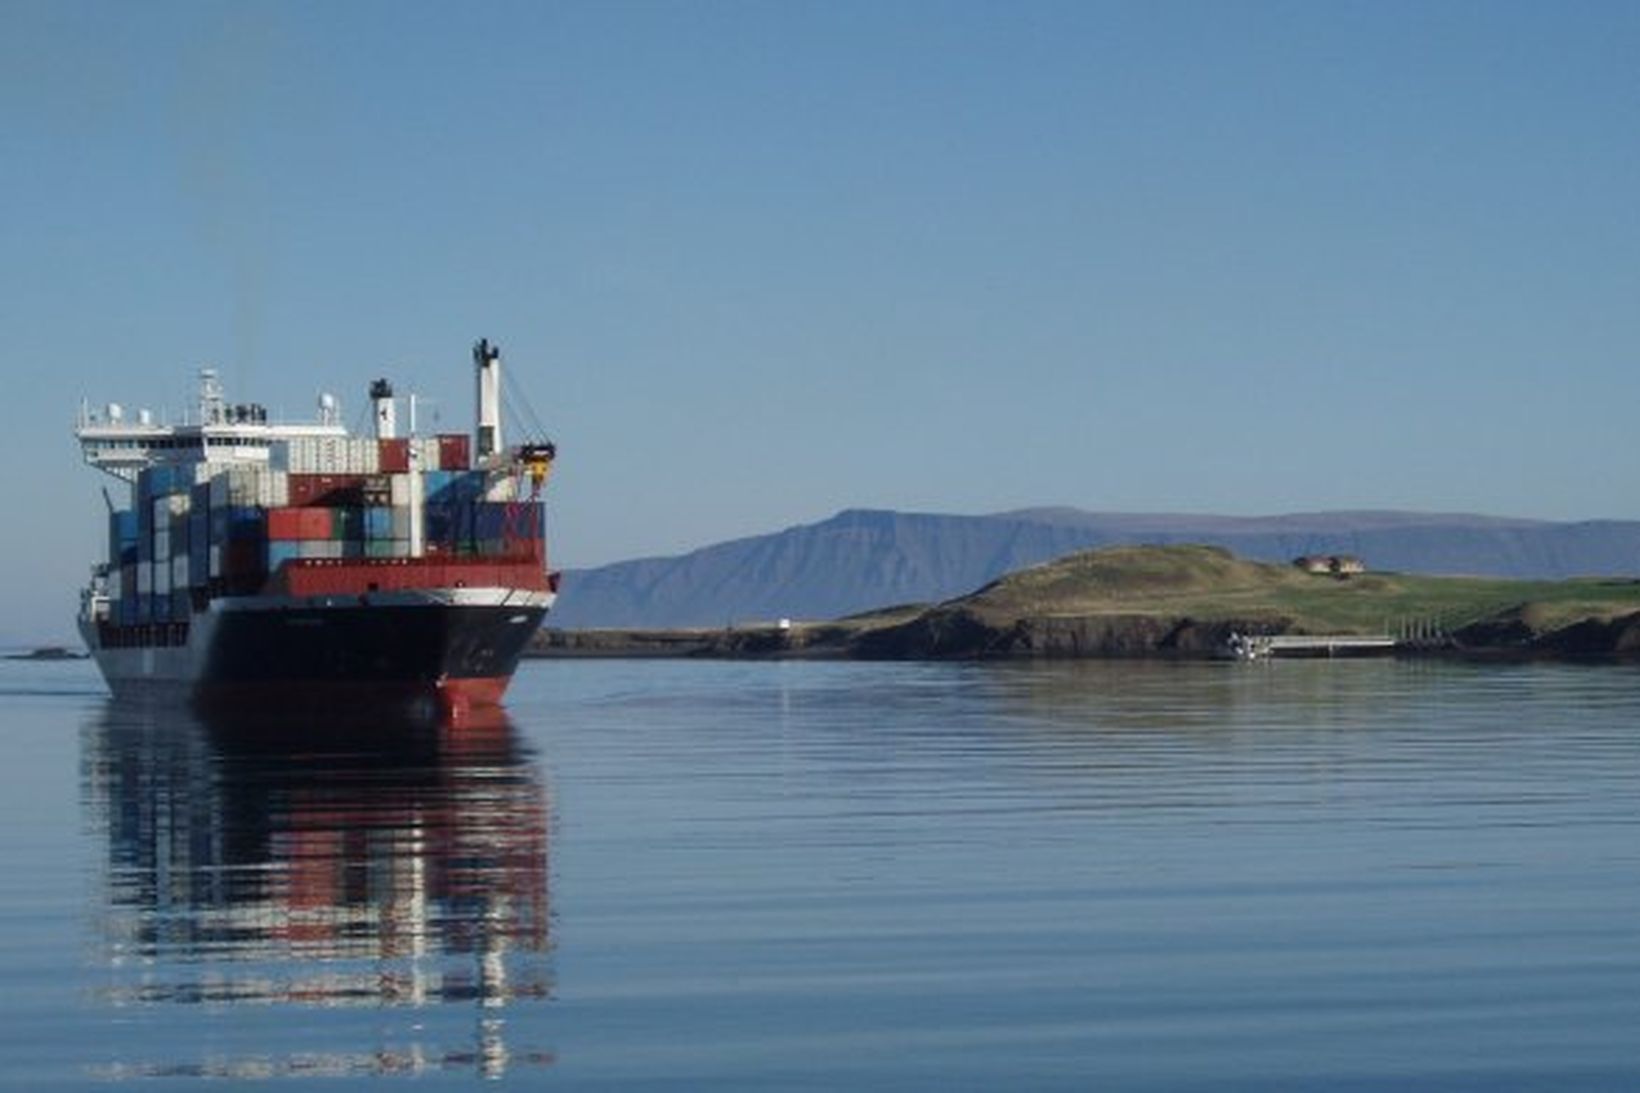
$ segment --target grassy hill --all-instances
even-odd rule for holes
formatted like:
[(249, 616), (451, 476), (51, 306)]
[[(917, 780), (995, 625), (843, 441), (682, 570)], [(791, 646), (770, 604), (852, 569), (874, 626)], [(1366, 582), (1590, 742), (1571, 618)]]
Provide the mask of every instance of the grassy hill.
[(1083, 552), (1008, 575), (953, 603), (990, 622), (1029, 617), (1042, 618), (1134, 613), (1181, 617), (1285, 620), (1294, 631), (1317, 633), (1393, 632), (1413, 624), (1436, 624), (1450, 632), (1511, 612), (1526, 617), (1535, 628), (1546, 630), (1587, 618), (1609, 619), (1640, 610), (1640, 580), (1599, 578), (1541, 581), (1367, 573), (1346, 578), (1308, 574), (1292, 566), (1248, 561), (1211, 546), (1120, 547)]

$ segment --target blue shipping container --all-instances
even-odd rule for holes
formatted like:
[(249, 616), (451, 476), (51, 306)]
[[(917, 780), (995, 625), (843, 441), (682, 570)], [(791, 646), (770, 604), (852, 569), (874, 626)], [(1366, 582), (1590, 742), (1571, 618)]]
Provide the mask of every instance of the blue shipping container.
[(268, 543), (268, 567), (270, 571), (275, 570), (285, 561), (300, 558), (300, 543), (296, 541), (275, 540)]
[(264, 510), (258, 507), (234, 507), (224, 510), (226, 514), (225, 538), (231, 540), (262, 540), (266, 538), (267, 530)]
[(442, 471), (427, 473), (427, 498), (429, 502), (435, 501), (452, 504), (476, 501), (483, 497), (487, 473), (483, 471), (455, 472)]
[(373, 507), (364, 509), (363, 537), (367, 540), (379, 540), (392, 538), (392, 508)]

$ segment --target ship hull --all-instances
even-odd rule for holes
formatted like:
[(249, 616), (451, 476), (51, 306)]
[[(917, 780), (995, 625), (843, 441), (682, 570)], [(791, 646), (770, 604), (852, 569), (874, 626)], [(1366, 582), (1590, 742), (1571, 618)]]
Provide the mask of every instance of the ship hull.
[(141, 628), (135, 633), (104, 627), (87, 634), (88, 643), (115, 697), (186, 702), (213, 716), (308, 711), (460, 716), (472, 708), (499, 704), (523, 651), (545, 616), (551, 597), (498, 593), (487, 597), (467, 589), (452, 603), (449, 595), (404, 596), (317, 604), (264, 598), (214, 602), (183, 626)]

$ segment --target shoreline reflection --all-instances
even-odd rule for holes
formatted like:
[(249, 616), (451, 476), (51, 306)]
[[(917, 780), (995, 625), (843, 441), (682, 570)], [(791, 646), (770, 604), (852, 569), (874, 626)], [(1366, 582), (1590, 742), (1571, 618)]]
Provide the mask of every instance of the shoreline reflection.
[[(549, 811), (546, 793), (530, 756), (505, 718), (456, 727), (200, 721), (174, 711), (145, 711), (110, 703), (83, 733), (81, 781), (88, 825), (106, 839), (107, 857), (95, 915), (97, 949), (110, 975), (99, 997), (111, 1007), (197, 1006), (227, 1023), (246, 1007), (282, 1006), (371, 1012), (413, 1010), (398, 1035), (380, 1021), (324, 1024), (318, 1036), (325, 1046), (270, 1054), (266, 1043), (198, 1060), (112, 1063), (100, 1073), (108, 1078), (170, 1076), (282, 1077), (467, 1069), (495, 1077), (515, 1066), (551, 1064), (550, 1053), (510, 1049), (504, 1032), (508, 1006), (551, 999), (548, 870)], [(369, 1035), (371, 1044), (335, 1045), (337, 1035)], [(471, 1015), (453, 1037), (448, 1015)], [(290, 1029), (321, 1028), (293, 1020)]]

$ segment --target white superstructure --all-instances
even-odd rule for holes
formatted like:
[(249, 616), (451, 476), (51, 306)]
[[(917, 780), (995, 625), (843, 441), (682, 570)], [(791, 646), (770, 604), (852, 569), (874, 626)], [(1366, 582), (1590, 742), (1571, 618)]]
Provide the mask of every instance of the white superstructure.
[(155, 424), (149, 411), (140, 411), (136, 422), (128, 421), (121, 406), (111, 403), (100, 413), (83, 403), (75, 429), (86, 463), (130, 483), (144, 467), (162, 463), (246, 463), (267, 465), (275, 455), (275, 447), (299, 439), (347, 438), (347, 429), (341, 424), (338, 403), (331, 395), (321, 395), (316, 420), (308, 423), (270, 422), (265, 408), (257, 404), (230, 405), (224, 397), (217, 371), (207, 368), (200, 371), (198, 418), (177, 425)]

